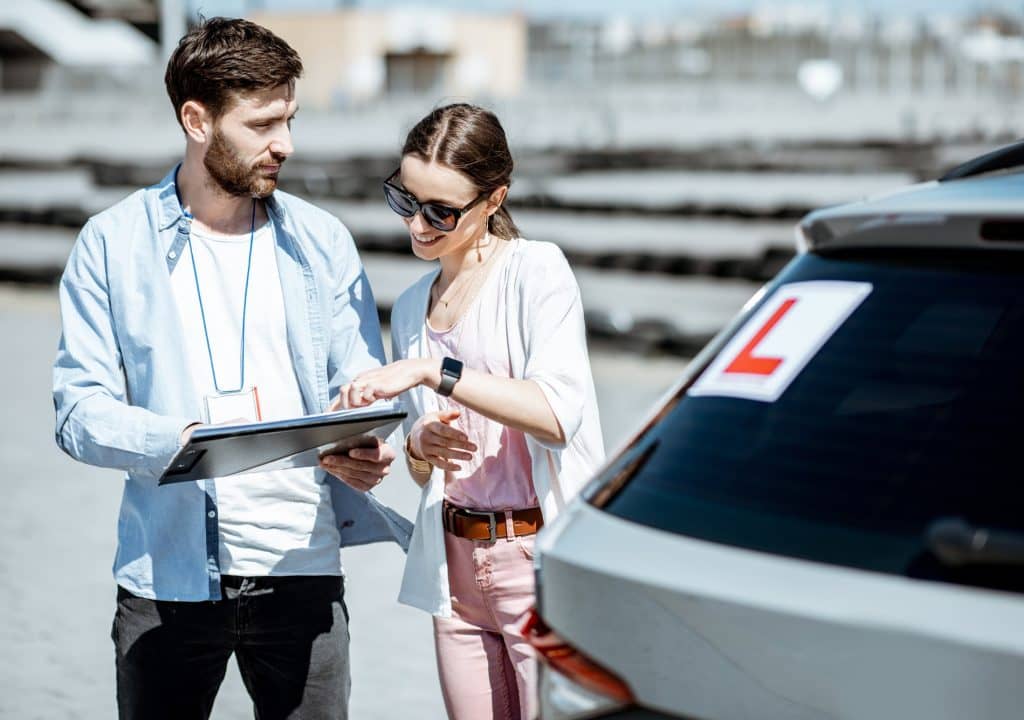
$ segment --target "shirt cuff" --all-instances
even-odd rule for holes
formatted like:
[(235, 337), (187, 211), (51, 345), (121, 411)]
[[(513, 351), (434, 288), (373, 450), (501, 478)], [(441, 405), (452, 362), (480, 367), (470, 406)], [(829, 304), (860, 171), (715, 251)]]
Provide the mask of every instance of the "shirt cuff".
[(171, 416), (152, 414), (148, 419), (146, 430), (145, 451), (145, 458), (137, 470), (144, 474), (159, 478), (181, 446), (181, 435), (185, 428), (197, 422), (195, 419)]

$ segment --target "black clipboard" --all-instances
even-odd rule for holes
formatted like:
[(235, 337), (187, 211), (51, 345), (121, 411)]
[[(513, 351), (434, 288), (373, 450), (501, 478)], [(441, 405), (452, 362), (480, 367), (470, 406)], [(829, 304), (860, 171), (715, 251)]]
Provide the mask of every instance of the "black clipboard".
[(188, 443), (177, 452), (159, 479), (160, 485), (233, 475), (243, 473), (316, 466), (323, 455), (341, 453), (356, 447), (371, 447), (388, 437), (407, 414), (399, 402), (296, 418), (256, 423), (202, 427), (193, 431)]

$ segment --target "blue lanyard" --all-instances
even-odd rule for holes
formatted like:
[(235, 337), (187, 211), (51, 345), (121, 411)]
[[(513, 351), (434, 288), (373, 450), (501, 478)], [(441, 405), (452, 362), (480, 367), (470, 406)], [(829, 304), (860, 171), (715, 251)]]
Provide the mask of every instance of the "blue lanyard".
[(247, 301), (254, 241), (254, 233), (256, 209), (256, 200), (253, 199), (252, 214), (250, 232), (250, 243), (243, 301), (241, 332), (240, 363), (240, 386), (234, 390), (222, 390), (218, 382), (212, 352), (196, 263), (191, 242), (191, 232), (188, 236), (188, 244), (201, 315), (213, 382), (216, 391), (221, 394), (241, 391), (245, 386), (245, 341), (247, 306)]

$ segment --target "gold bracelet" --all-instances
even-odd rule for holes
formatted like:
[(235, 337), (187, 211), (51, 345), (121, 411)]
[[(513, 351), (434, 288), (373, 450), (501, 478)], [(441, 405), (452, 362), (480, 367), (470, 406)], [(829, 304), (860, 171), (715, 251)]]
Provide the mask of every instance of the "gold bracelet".
[(433, 466), (429, 461), (417, 458), (414, 454), (411, 445), (411, 435), (406, 437), (404, 446), (407, 462), (414, 473), (421, 474), (428, 474), (432, 472)]

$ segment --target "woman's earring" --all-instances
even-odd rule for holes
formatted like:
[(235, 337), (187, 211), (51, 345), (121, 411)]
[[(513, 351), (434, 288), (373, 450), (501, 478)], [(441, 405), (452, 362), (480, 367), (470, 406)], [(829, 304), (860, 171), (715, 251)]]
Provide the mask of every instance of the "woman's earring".
[(482, 248), (490, 245), (489, 230), (490, 215), (488, 215), (485, 221), (485, 232), (476, 244), (477, 258), (478, 263), (483, 263), (482, 252)]

